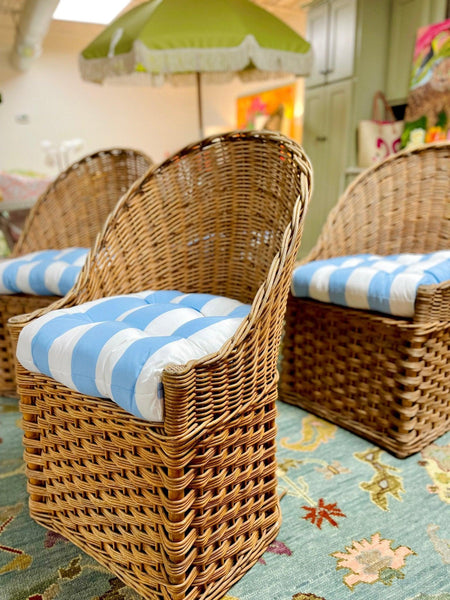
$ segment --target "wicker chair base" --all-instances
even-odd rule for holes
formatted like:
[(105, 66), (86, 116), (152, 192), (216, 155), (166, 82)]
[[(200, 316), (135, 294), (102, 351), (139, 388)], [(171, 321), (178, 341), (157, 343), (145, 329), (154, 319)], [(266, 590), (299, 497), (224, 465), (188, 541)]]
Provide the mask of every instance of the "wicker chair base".
[(361, 436), (388, 450), (398, 457), (405, 457), (419, 451), (450, 429), (450, 323), (430, 323), (416, 324), (408, 321), (298, 298), (290, 296), (288, 300), (280, 382), (280, 398), (289, 403), (297, 405)]
[(199, 427), (186, 437), (167, 436), (162, 427), (133, 417), (110, 401), (82, 396), (43, 376), (34, 376), (34, 387), (28, 386), (19, 366), (18, 373), (24, 429), (25, 458), (27, 468), (30, 514), (35, 521), (63, 535), (109, 569), (147, 600), (220, 600), (225, 592), (254, 564), (277, 535), (280, 519), (276, 477), (275, 446), (276, 382), (264, 395), (262, 401), (238, 416), (224, 414), (220, 420)]
[(52, 296), (37, 296), (22, 294), (16, 294), (12, 295), (0, 295), (0, 395), (17, 397), (17, 393), (15, 377), (15, 351), (7, 327), (7, 322), (10, 317), (31, 312), (49, 305), (59, 298)]

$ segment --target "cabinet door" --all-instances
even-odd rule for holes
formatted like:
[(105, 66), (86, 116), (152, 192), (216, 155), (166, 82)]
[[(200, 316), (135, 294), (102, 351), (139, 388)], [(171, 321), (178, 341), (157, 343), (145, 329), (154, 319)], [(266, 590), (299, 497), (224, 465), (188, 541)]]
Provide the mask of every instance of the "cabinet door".
[(325, 216), (327, 216), (332, 207), (335, 205), (344, 188), (345, 180), (345, 171), (348, 164), (348, 153), (349, 137), (351, 136), (350, 125), (350, 117), (352, 113), (352, 82), (346, 81), (337, 83), (327, 86), (327, 95), (326, 102), (328, 114), (328, 162), (326, 172), (329, 181), (328, 190), (328, 195), (324, 200), (324, 204)]
[(308, 10), (307, 19), (307, 40), (311, 43), (313, 51), (313, 64), (310, 75), (305, 81), (306, 87), (310, 87), (323, 84), (325, 81), (325, 77), (327, 69), (328, 41), (328, 4), (325, 2), (317, 6), (313, 6)]
[(303, 147), (311, 162), (313, 171), (313, 191), (305, 222), (300, 251), (300, 256), (304, 257), (314, 244), (324, 218), (323, 205), (323, 198), (327, 197), (328, 179), (324, 176), (328, 162), (328, 134), (327, 119), (328, 113), (326, 105), (326, 86), (321, 86), (317, 88), (305, 90), (305, 106), (303, 132)]
[(326, 72), (328, 82), (333, 82), (353, 76), (354, 68), (354, 61), (356, 34), (356, 27), (357, 7), (356, 0), (334, 0), (330, 3), (329, 24), (329, 33), (328, 56)]
[(351, 115), (352, 81), (344, 81), (305, 91), (305, 109), (303, 139), (303, 146), (312, 163), (313, 173), (313, 190), (311, 202), (306, 218), (299, 256), (304, 257), (314, 245), (329, 212), (336, 203), (343, 190), (345, 170), (347, 166), (350, 114)]

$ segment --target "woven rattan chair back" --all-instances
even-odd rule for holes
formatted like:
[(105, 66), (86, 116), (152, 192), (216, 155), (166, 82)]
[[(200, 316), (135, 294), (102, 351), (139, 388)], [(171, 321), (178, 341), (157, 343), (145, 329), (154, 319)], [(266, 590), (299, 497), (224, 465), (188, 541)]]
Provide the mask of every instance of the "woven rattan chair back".
[[(83, 396), (44, 376), (30, 373), (18, 364), (18, 382), (25, 425), (26, 460), (29, 468), (30, 513), (36, 521), (62, 534), (103, 564), (148, 600), (220, 600), (229, 587), (253, 565), (276, 536), (280, 523), (275, 460), (275, 403), (277, 395), (277, 359), (287, 296), (311, 187), (311, 166), (299, 145), (279, 134), (268, 132), (233, 132), (191, 145), (157, 167), (130, 189), (110, 216), (73, 291), (49, 308), (65, 307), (103, 296), (149, 289), (178, 289), (184, 292), (207, 292), (229, 296), (253, 304), (249, 315), (231, 339), (216, 353), (180, 366), (168, 366), (163, 373), (164, 399), (164, 423), (154, 424), (133, 417), (110, 400)], [(10, 324), (15, 340), (23, 326), (37, 315), (14, 318)]]
[[(45, 249), (61, 249), (74, 246), (85, 247), (92, 246), (108, 215), (129, 187), (150, 168), (153, 161), (142, 152), (125, 148), (112, 148), (95, 152), (73, 163), (54, 180), (36, 202), (28, 216), (23, 230), (12, 252), (13, 258), (32, 252)], [(49, 296), (36, 296), (25, 294), (0, 295), (0, 393), (15, 395), (16, 391), (14, 372), (14, 355), (7, 329), (8, 319), (15, 315), (31, 312), (54, 302), (57, 298)]]
[[(413, 318), (399, 318), (368, 311), (352, 309), (289, 295), (287, 309), (280, 384), (281, 398), (354, 432), (401, 457), (417, 452), (450, 429), (450, 280), (439, 284), (418, 286)], [(450, 248), (450, 142), (439, 142), (398, 153), (364, 172), (351, 184), (329, 216), (315, 246), (303, 262), (362, 253), (385, 255), (400, 253), (427, 253)]]
[(48, 248), (61, 249), (74, 246), (91, 247), (106, 219), (121, 197), (135, 181), (148, 170), (153, 162), (144, 153), (133, 149), (121, 148), (111, 148), (92, 153), (73, 163), (54, 180), (33, 206), (27, 219), (23, 230), (12, 252), (12, 256), (18, 256), (31, 252)]
[(347, 189), (331, 212), (313, 249), (303, 262), (336, 256), (363, 253), (376, 253), (384, 255), (408, 252), (424, 253), (450, 248), (449, 189), (449, 163), (450, 143), (438, 142), (410, 151), (401, 151), (362, 173)]
[[(242, 134), (209, 141), (201, 146), (190, 146), (163, 163), (134, 188), (111, 215), (95, 254), (84, 289), (78, 291), (89, 298), (112, 293), (121, 293), (149, 287), (198, 291), (199, 287), (205, 292), (233, 297), (245, 302), (252, 302), (258, 289), (266, 278), (271, 264), (280, 247), (286, 228), (291, 221), (294, 200), (300, 194), (298, 188), (300, 169), (293, 169), (290, 159), (280, 160), (280, 152), (292, 152), (286, 143), (284, 147), (277, 138), (252, 136), (251, 140)], [(118, 255), (122, 257), (120, 261), (113, 259)]]

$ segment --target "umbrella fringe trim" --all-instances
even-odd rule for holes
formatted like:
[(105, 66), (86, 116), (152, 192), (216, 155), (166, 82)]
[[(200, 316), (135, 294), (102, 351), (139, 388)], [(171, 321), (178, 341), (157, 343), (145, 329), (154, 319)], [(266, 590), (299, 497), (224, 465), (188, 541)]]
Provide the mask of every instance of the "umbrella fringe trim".
[[(308, 75), (312, 64), (312, 51), (310, 50), (304, 54), (260, 47), (253, 35), (248, 35), (240, 45), (233, 48), (183, 48), (158, 50), (148, 49), (141, 41), (136, 41), (129, 53), (104, 57), (87, 59), (80, 55), (79, 62), (80, 73), (83, 79), (99, 83), (107, 79), (136, 73), (145, 74), (147, 83), (156, 86), (161, 85), (167, 80), (177, 80), (180, 75), (198, 72), (224, 75), (228, 81), (236, 72), (242, 80), (262, 79), (274, 74)], [(247, 68), (251, 63), (256, 69)]]

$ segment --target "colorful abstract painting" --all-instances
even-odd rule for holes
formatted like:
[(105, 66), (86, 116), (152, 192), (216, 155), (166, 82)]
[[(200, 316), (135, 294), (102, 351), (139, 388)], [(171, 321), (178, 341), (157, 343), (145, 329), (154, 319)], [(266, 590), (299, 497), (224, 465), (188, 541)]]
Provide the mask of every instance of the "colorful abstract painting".
[(237, 129), (253, 130), (266, 129), (274, 131), (278, 131), (292, 138), (296, 138), (296, 127), (294, 115), (294, 110), (296, 94), (296, 84), (291, 84), (240, 97), (237, 100)]

